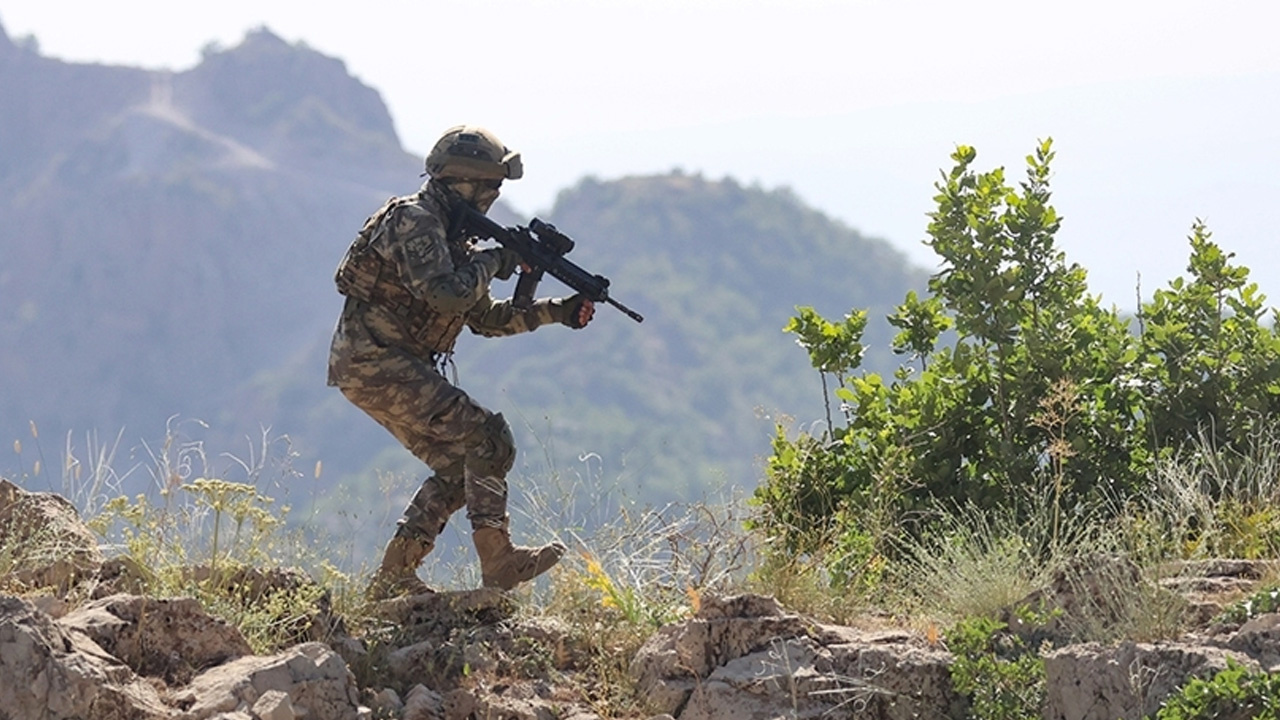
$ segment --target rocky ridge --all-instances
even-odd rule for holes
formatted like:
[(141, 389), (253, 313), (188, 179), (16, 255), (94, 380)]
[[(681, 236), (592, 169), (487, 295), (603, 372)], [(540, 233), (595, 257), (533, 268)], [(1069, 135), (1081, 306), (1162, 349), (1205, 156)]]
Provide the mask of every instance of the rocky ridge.
[[(0, 596), (0, 717), (66, 719), (291, 720), (295, 718), (446, 720), (497, 718), (517, 720), (586, 720), (599, 717), (589, 698), (575, 694), (570, 677), (584, 669), (583, 649), (572, 646), (570, 629), (554, 618), (522, 618), (512, 597), (490, 590), (436, 593), (385, 602), (379, 612), (393, 631), (375, 636), (349, 632), (322, 600), (298, 630), (298, 643), (278, 653), (255, 655), (242, 633), (189, 598), (155, 598), (130, 593), (130, 563), (105, 558), (69, 502), (53, 493), (31, 493), (0, 479), (0, 587), (31, 591)], [(906, 628), (864, 629), (831, 625), (788, 611), (768, 596), (704, 597), (693, 617), (658, 628), (630, 661), (631, 678), (651, 717), (685, 720), (845, 717), (893, 720), (967, 717), (968, 700), (953, 687), (946, 641)], [(1280, 615), (1264, 615), (1238, 627), (1207, 625), (1176, 641), (1066, 644), (1044, 653), (1047, 693), (1042, 717), (1052, 720), (1110, 720), (1145, 718), (1191, 677), (1211, 675), (1233, 661), (1253, 670), (1280, 671)], [(1198, 565), (1172, 585), (1205, 607), (1229, 585), (1234, 596), (1258, 579), (1256, 563), (1222, 562)], [(235, 579), (253, 594), (281, 584), (310, 582), (293, 571), (250, 572)], [(1044, 593), (1060, 607), (1079, 602), (1050, 587)], [(1055, 629), (1041, 626), (1026, 631), (1049, 639)]]

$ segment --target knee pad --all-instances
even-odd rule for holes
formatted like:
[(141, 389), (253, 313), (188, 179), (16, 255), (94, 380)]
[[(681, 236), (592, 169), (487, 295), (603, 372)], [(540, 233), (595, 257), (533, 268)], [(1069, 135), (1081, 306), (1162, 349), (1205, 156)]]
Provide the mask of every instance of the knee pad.
[(501, 414), (497, 413), (491, 416), (466, 438), (466, 467), (469, 472), (480, 477), (504, 477), (514, 465), (516, 451), (513, 436), (509, 426)]

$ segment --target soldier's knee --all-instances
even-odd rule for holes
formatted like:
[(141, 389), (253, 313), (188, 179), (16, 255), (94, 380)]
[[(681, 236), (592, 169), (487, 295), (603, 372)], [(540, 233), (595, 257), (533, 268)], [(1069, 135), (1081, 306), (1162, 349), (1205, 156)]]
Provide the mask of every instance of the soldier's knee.
[(483, 477), (504, 477), (514, 465), (516, 451), (513, 436), (509, 426), (501, 414), (497, 413), (491, 416), (467, 437), (466, 467), (472, 474)]

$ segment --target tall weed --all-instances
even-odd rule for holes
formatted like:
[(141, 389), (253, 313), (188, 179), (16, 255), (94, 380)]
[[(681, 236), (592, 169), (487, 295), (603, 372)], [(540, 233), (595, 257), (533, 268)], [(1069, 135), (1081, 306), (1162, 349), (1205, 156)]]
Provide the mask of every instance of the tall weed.
[(1155, 560), (1227, 557), (1257, 559), (1280, 557), (1280, 423), (1270, 420), (1244, 450), (1217, 448), (1205, 433), (1186, 451), (1158, 462), (1152, 476), (1151, 492), (1129, 504), (1128, 519), (1133, 549)]
[(1024, 520), (1022, 511), (1013, 507), (985, 510), (969, 502), (949, 509), (940, 510), (927, 520), (928, 530), (903, 534), (897, 560), (891, 567), (892, 585), (903, 607), (914, 614), (930, 616), (947, 625), (969, 617), (995, 618), (1046, 585), (1054, 570), (1071, 553), (1080, 552), (1090, 539), (1087, 519), (1070, 517), (1062, 524), (1051, 503), (1039, 504)]
[[(200, 438), (189, 436), (181, 425), (170, 422), (161, 443), (144, 443), (133, 456), (144, 459), (119, 472), (108, 461), (119, 456), (116, 447), (88, 452), (89, 461), (78, 459), (69, 445), (65, 468), (90, 468), (93, 480), (82, 487), (88, 525), (104, 539), (107, 552), (121, 562), (126, 589), (154, 596), (194, 596), (209, 610), (240, 628), (255, 651), (269, 651), (301, 640), (322, 606), (340, 611), (353, 606), (352, 580), (320, 550), (328, 546), (309, 529), (289, 522), (290, 507), (271, 496), (278, 492), (287, 493), (302, 475), (292, 465), (297, 456), (288, 437), (272, 435), (267, 429), (241, 454), (209, 454)], [(146, 490), (132, 495), (123, 494), (123, 480), (132, 477), (148, 479)]]

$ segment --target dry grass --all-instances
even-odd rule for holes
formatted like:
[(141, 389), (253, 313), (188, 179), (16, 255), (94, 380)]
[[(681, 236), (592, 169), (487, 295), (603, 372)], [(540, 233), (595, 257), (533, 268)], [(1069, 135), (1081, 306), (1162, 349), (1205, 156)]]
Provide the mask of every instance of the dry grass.
[(939, 512), (932, 520), (930, 532), (918, 538), (907, 535), (899, 542), (898, 558), (889, 574), (889, 592), (901, 611), (910, 616), (948, 625), (968, 617), (996, 617), (1021, 602), (1035, 590), (1044, 587), (1055, 566), (1074, 546), (1070, 541), (1056, 545), (1053, 541), (1054, 514), (1045, 506), (1029, 519), (1019, 519), (1013, 511), (992, 514), (979, 511), (970, 505)]
[(888, 609), (877, 605), (869, 592), (843, 592), (835, 585), (823, 554), (796, 557), (775, 553), (763, 556), (762, 561), (749, 576), (746, 588), (752, 592), (775, 597), (783, 607), (824, 622), (846, 625), (862, 625), (867, 623), (869, 618), (882, 618)]
[(745, 531), (746, 505), (740, 496), (717, 502), (672, 503), (659, 508), (643, 507), (627, 502), (621, 490), (583, 492), (583, 479), (554, 477), (538, 483), (514, 483), (527, 490), (512, 512), (534, 523), (544, 535), (559, 537), (571, 550), (546, 579), (521, 590), (529, 601), (521, 605), (523, 614), (560, 619), (570, 630), (570, 643), (578, 657), (578, 671), (563, 680), (604, 718), (643, 715), (643, 702), (636, 695), (629, 674), (630, 660), (649, 637), (663, 625), (693, 615), (704, 593), (731, 594), (745, 590), (747, 574), (758, 557), (753, 537)]
[[(788, 609), (825, 621), (857, 626), (893, 624), (933, 631), (970, 617), (1000, 617), (1054, 583), (1087, 598), (1060, 622), (1076, 640), (1152, 640), (1180, 633), (1183, 607), (1178, 599), (1158, 589), (1154, 570), (1167, 560), (1237, 552), (1275, 558), (1280, 522), (1272, 522), (1272, 508), (1280, 507), (1280, 445), (1269, 435), (1253, 455), (1226, 462), (1208, 451), (1159, 467), (1149, 496), (1102, 521), (1102, 514), (1060, 512), (1049, 497), (1031, 513), (980, 513), (970, 506), (938, 510), (918, 539), (898, 539), (874, 571), (854, 576), (858, 589), (836, 583), (822, 550), (799, 558), (770, 550), (760, 536), (743, 528), (752, 513), (740, 492), (709, 500), (646, 508), (629, 501), (617, 487), (603, 491), (600, 477), (512, 478), (511, 488), (523, 494), (511, 504), (518, 542), (537, 544), (556, 537), (571, 547), (568, 556), (551, 574), (517, 590), (523, 616), (559, 619), (570, 629), (570, 643), (579, 657), (564, 685), (606, 717), (635, 716), (643, 711), (628, 674), (631, 657), (661, 626), (693, 615), (704, 596), (751, 591), (773, 595)], [(269, 649), (296, 640), (296, 627), (324, 591), (352, 629), (375, 623), (362, 599), (365, 569), (337, 568), (331, 556), (342, 544), (286, 522), (289, 510), (273, 501), (271, 488), (298, 480), (287, 439), (263, 436), (244, 459), (224, 454), (211, 459), (202, 446), (171, 428), (162, 444), (145, 450), (145, 461), (118, 473), (109, 466), (118, 455), (116, 444), (96, 445), (77, 456), (68, 448), (63, 480), (112, 549), (152, 569), (142, 580), (148, 594), (193, 594), (241, 628), (256, 649)], [(245, 603), (244, 588), (195, 579), (188, 569), (198, 564), (233, 572), (248, 567), (302, 567), (317, 584)], [(454, 555), (434, 554), (435, 573), (460, 587), (478, 587), (478, 565), (468, 545)], [(24, 559), (17, 548), (0, 543), (0, 578)], [(140, 498), (119, 491), (131, 476), (149, 479), (152, 490)], [(1126, 557), (1132, 564), (1079, 563), (1081, 557)], [(1143, 581), (1134, 582), (1130, 567), (1136, 567)]]
[(1203, 438), (1181, 457), (1161, 461), (1154, 471), (1152, 491), (1126, 509), (1133, 550), (1155, 559), (1199, 559), (1221, 557), (1256, 559), (1280, 557), (1280, 426), (1273, 426), (1258, 435), (1251, 447), (1240, 453), (1219, 451)]

